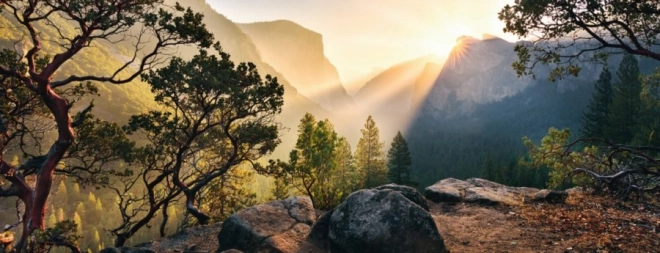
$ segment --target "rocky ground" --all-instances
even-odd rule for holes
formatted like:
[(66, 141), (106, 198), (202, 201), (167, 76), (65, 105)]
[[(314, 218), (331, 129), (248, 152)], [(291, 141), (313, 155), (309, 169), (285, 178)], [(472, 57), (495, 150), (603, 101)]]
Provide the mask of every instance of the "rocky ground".
[[(660, 207), (656, 205), (621, 201), (601, 196), (586, 195), (580, 192), (571, 192), (564, 203), (551, 203), (532, 201), (521, 198), (520, 201), (504, 200), (505, 204), (483, 201), (434, 202), (428, 200), (430, 213), (441, 235), (448, 250), (452, 252), (658, 252), (660, 248)], [(220, 224), (192, 228), (181, 234), (157, 241), (148, 246), (158, 252), (215, 252), (218, 247), (217, 236), (221, 228)], [(511, 194), (513, 188), (507, 188), (506, 194)], [(502, 188), (493, 188), (498, 192), (502, 192)], [(484, 193), (481, 188), (473, 191)], [(474, 197), (465, 195), (466, 199)]]

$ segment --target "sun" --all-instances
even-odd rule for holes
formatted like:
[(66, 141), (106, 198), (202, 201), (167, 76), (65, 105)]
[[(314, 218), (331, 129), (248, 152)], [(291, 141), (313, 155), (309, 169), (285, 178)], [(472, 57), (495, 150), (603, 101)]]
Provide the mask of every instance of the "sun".
[(438, 29), (439, 28), (433, 29), (436, 31), (429, 33), (428, 32), (423, 36), (423, 42), (424, 48), (426, 52), (435, 54), (441, 56), (448, 56), (455, 47), (460, 46), (457, 39), (461, 36), (474, 36), (474, 32), (469, 28), (463, 25), (453, 25), (451, 26), (442, 26)]

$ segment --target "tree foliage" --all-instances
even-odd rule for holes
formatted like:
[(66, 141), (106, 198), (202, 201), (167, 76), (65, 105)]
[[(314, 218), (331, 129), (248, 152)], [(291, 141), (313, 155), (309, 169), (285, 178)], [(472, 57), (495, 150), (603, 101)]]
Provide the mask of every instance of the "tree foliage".
[(407, 143), (399, 130), (395, 136), (393, 140), (390, 148), (387, 155), (388, 161), (388, 182), (403, 185), (409, 185), (414, 186), (417, 184), (410, 179), (410, 172), (412, 163)]
[(642, 85), (638, 64), (635, 56), (629, 54), (624, 56), (622, 61), (619, 66), (613, 88), (612, 104), (609, 108), (610, 113), (607, 123), (607, 127), (604, 129), (606, 138), (610, 139), (615, 143), (629, 144), (633, 141), (640, 116), (642, 103), (641, 99)]
[[(18, 48), (2, 48), (0, 55), (0, 80), (3, 84), (0, 94), (9, 99), (25, 99), (19, 103), (10, 100), (10, 107), (2, 107), (2, 117), (0, 153), (4, 155), (12, 145), (16, 133), (33, 132), (34, 125), (16, 124), (5, 124), (5, 115), (18, 116), (22, 114), (31, 114), (30, 109), (24, 110), (26, 103), (36, 113), (41, 112), (44, 120), (55, 120), (57, 137), (47, 150), (21, 151), (28, 158), (18, 167), (10, 165), (4, 156), (0, 157), (0, 173), (11, 185), (9, 195), (16, 196), (24, 203), (26, 211), (22, 218), (23, 233), (17, 247), (19, 251), (25, 249), (28, 236), (36, 229), (43, 230), (46, 208), (54, 173), (76, 139), (74, 134), (77, 121), (72, 121), (69, 110), (80, 95), (74, 87), (92, 81), (120, 84), (130, 82), (150, 67), (167, 60), (163, 53), (174, 46), (185, 44), (196, 44), (209, 47), (212, 42), (212, 35), (205, 29), (201, 15), (185, 9), (178, 4), (172, 8), (164, 6), (161, 1), (136, 1), (118, 0), (90, 2), (77, 0), (69, 1), (8, 1), (0, 3), (3, 14), (17, 24), (11, 32), (15, 34), (23, 34), (14, 41)], [(91, 47), (93, 41), (127, 41), (134, 46), (133, 57), (107, 75), (98, 75), (91, 73), (80, 75), (63, 75), (62, 66), (76, 60), (75, 56)], [(55, 19), (69, 21), (74, 27), (73, 32), (62, 32)], [(42, 38), (41, 29), (52, 29), (58, 32), (55, 38)], [(58, 47), (48, 52), (42, 51), (45, 41), (54, 41)], [(26, 177), (37, 175), (34, 188), (26, 183)], [(72, 90), (72, 97), (68, 98), (62, 90)], [(17, 97), (9, 96), (15, 92), (21, 92)], [(141, 28), (136, 33), (133, 29), (137, 26)], [(15, 86), (6, 88), (8, 82)], [(19, 147), (25, 143), (19, 142)]]
[(334, 160), (335, 148), (337, 144), (337, 135), (332, 124), (327, 119), (322, 121), (316, 121), (315, 117), (310, 113), (306, 113), (301, 120), (298, 127), (298, 137), (295, 148), (290, 153), (288, 164), (284, 164), (285, 171), (290, 179), (291, 184), (299, 191), (310, 197), (315, 208), (324, 209), (331, 208), (335, 201), (339, 198), (335, 186), (336, 182), (332, 181), (337, 165)]
[(356, 166), (364, 178), (364, 188), (369, 188), (381, 185), (387, 182), (387, 170), (383, 156), (383, 144), (380, 140), (379, 131), (375, 124), (375, 122), (370, 115), (367, 119), (363, 129), (361, 129), (362, 136), (359, 140), (355, 153)]
[(660, 8), (656, 1), (646, 0), (607, 0), (603, 1), (583, 0), (560, 0), (556, 1), (538, 0), (516, 0), (514, 4), (505, 6), (499, 13), (498, 18), (506, 23), (503, 31), (517, 35), (522, 38), (528, 38), (533, 41), (517, 44), (515, 50), (520, 58), (512, 65), (519, 75), (533, 75), (532, 69), (540, 63), (555, 66), (549, 77), (552, 80), (567, 75), (576, 75), (580, 72), (579, 61), (592, 61), (601, 62), (605, 60), (608, 54), (625, 52), (660, 60), (660, 53), (657, 48), (660, 31), (660, 23), (652, 21), (660, 19)]
[(587, 109), (583, 114), (581, 130), (580, 131), (582, 137), (596, 137), (605, 138), (605, 130), (608, 126), (608, 120), (610, 112), (610, 106), (612, 102), (613, 94), (613, 89), (611, 81), (611, 74), (606, 65), (601, 72), (598, 79), (594, 85), (595, 89)]
[[(132, 117), (125, 129), (127, 133), (146, 137), (147, 143), (134, 151), (134, 163), (139, 168), (132, 179), (122, 179), (122, 185), (112, 187), (120, 197), (119, 204), (124, 222), (111, 230), (117, 237), (115, 245), (120, 246), (130, 237), (149, 223), (159, 210), (165, 210), (183, 194), (185, 207), (198, 223), (207, 224), (211, 218), (200, 210), (196, 202), (198, 195), (206, 190), (230, 170), (240, 165), (253, 165), (261, 157), (271, 153), (279, 143), (279, 125), (273, 118), (282, 111), (284, 89), (277, 81), (268, 74), (263, 80), (252, 63), (234, 64), (216, 43), (215, 48), (219, 56), (213, 55), (202, 49), (192, 60), (188, 61), (174, 57), (168, 66), (147, 73), (142, 76), (152, 87), (156, 101), (164, 108)], [(140, 185), (144, 187), (143, 195), (130, 197), (124, 195)], [(129, 203), (139, 204), (138, 212), (127, 211)]]

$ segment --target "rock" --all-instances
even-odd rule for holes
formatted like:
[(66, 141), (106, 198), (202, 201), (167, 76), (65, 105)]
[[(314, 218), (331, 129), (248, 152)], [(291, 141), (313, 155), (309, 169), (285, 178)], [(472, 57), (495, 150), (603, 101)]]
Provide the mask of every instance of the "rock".
[[(353, 193), (334, 210), (323, 215), (314, 226), (308, 238), (320, 240), (326, 238), (331, 251), (338, 252), (446, 252), (444, 242), (437, 229), (433, 219), (425, 207), (425, 202), (420, 194), (410, 187), (394, 185), (387, 185), (372, 189), (362, 190)], [(317, 244), (318, 247), (327, 251), (328, 249)]]
[(426, 188), (425, 193), (426, 198), (435, 202), (465, 202), (482, 204), (487, 205), (496, 205), (500, 204), (507, 205), (519, 205), (527, 200), (531, 200), (539, 190), (535, 188), (523, 187), (511, 187), (483, 179), (477, 178), (471, 178), (465, 181), (452, 178), (448, 178), (440, 181)]
[(102, 253), (157, 253), (153, 250), (148, 248), (138, 247), (123, 247), (117, 248), (113, 247), (109, 247), (104, 249), (99, 252)]
[(386, 191), (396, 191), (398, 192), (411, 201), (417, 204), (421, 207), (428, 211), (429, 211), (429, 207), (425, 199), (418, 191), (411, 187), (394, 184), (389, 184), (376, 187), (375, 190)]
[(244, 252), (236, 249), (228, 249), (230, 250), (226, 250), (219, 253), (242, 253)]
[(518, 198), (516, 194), (513, 192), (508, 191), (505, 187), (500, 188), (480, 187), (474, 187), (463, 190), (465, 191), (463, 201), (471, 203), (475, 203), (487, 205), (496, 205), (500, 204), (511, 205), (518, 205), (523, 200)]
[(497, 188), (503, 188), (507, 186), (501, 184), (484, 179), (478, 178), (470, 178), (465, 181), (473, 185), (473, 187), (478, 187)]
[(564, 203), (566, 199), (568, 196), (568, 192), (564, 191), (557, 191), (546, 189), (544, 189), (539, 191), (534, 195), (533, 199), (534, 201), (552, 203), (558, 204), (560, 203)]
[(106, 248), (100, 251), (99, 253), (122, 253), (120, 249), (112, 247), (108, 247), (110, 248)]
[(273, 201), (268, 203), (251, 207), (243, 210), (229, 217), (223, 224), (222, 229), (218, 236), (220, 246), (217, 252), (233, 249), (240, 250), (246, 252), (295, 252), (310, 230), (310, 227), (317, 218), (310, 199), (306, 197), (292, 197), (284, 200)]
[(430, 186), (425, 189), (425, 197), (430, 200), (436, 202), (460, 202), (463, 197), (463, 190), (470, 187), (475, 187), (472, 184), (465, 181), (452, 178), (448, 178), (440, 181)]

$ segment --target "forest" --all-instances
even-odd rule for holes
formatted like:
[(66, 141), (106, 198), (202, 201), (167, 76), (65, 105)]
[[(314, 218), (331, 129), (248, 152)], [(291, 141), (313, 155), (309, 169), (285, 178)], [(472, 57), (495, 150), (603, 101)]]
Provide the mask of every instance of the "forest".
[[(418, 111), (410, 110), (412, 121), (407, 129), (394, 130), (386, 123), (379, 126), (375, 117), (355, 119), (354, 128), (337, 119), (341, 117), (294, 92), (286, 77), (245, 48), (255, 45), (226, 43), (199, 11), (172, 1), (73, 1), (0, 1), (0, 124), (0, 224), (6, 224), (0, 238), (7, 252), (98, 252), (109, 246), (134, 245), (170, 235), (188, 227), (220, 222), (237, 211), (259, 203), (299, 195), (308, 196), (317, 210), (331, 210), (354, 191), (390, 183), (412, 186), (420, 190), (442, 179), (480, 177), (512, 186), (563, 189), (582, 185), (621, 199), (652, 199), (660, 189), (658, 168), (660, 99), (657, 46), (654, 38), (660, 30), (635, 23), (592, 33), (592, 40), (567, 43), (558, 39), (592, 28), (593, 12), (578, 23), (568, 16), (553, 17), (576, 25), (569, 28), (543, 27), (539, 21), (556, 13), (590, 13), (595, 6), (538, 4), (531, 11), (518, 1), (503, 8), (498, 16), (506, 25), (505, 31), (524, 37), (536, 29), (546, 34), (534, 43), (518, 42), (510, 49), (517, 55), (516, 62), (499, 68), (513, 69), (520, 78), (543, 71), (548, 79), (534, 79), (529, 86), (511, 96), (481, 104), (458, 99), (455, 91), (449, 95), (442, 109), (434, 108), (430, 95)], [(629, 2), (634, 8), (612, 8), (614, 13), (595, 12), (606, 17), (633, 17), (642, 20), (657, 16), (657, 6)], [(629, 26), (648, 36), (620, 33)], [(205, 1), (191, 1), (191, 6), (204, 6)], [(340, 135), (349, 128), (350, 136)]]

